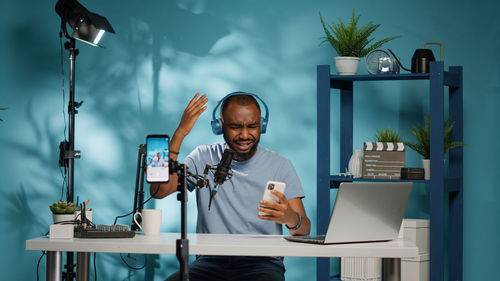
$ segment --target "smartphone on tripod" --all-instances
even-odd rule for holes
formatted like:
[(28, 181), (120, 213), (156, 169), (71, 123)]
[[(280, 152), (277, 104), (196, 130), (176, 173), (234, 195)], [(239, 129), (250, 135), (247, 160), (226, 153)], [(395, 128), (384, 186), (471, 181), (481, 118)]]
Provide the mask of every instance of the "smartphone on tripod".
[(165, 183), (169, 181), (169, 135), (148, 135), (146, 139), (146, 181), (149, 183)]

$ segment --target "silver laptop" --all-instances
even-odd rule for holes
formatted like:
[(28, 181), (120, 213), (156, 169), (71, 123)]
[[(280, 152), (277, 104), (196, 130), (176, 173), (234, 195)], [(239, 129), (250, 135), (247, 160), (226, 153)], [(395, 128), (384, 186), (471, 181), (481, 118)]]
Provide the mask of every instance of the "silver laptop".
[(284, 238), (290, 241), (299, 242), (323, 244), (387, 241), (397, 239), (413, 184), (410, 182), (354, 182), (352, 183), (341, 183), (337, 195), (330, 219), (326, 235), (310, 236), (286, 236)]

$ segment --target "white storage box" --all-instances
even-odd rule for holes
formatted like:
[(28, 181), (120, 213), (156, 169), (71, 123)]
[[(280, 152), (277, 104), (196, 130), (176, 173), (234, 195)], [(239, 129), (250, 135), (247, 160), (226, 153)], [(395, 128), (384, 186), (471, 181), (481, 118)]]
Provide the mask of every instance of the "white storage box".
[(421, 219), (410, 219), (404, 218), (399, 235), (399, 238), (403, 238), (415, 242), (419, 250), (419, 256), (412, 258), (401, 258), (401, 281), (429, 281), (429, 263), (430, 259), (429, 252), (429, 234), (430, 227), (429, 220)]
[(429, 220), (421, 219), (410, 219), (404, 218), (399, 235), (399, 238), (404, 238), (406, 240), (414, 241), (419, 249), (419, 254), (429, 253), (429, 233), (430, 227)]
[[(429, 281), (429, 231), (430, 227), (429, 220), (419, 219), (407, 219), (405, 218), (402, 223), (398, 238), (415, 242), (419, 250), (419, 256), (412, 258), (401, 258), (401, 281)], [(341, 280), (346, 281), (380, 281), (382, 278), (382, 273), (381, 258), (342, 257), (341, 262)]]
[(422, 254), (415, 258), (401, 258), (401, 281), (429, 281), (429, 262), (430, 260), (428, 252), (427, 254)]
[(74, 225), (72, 224), (53, 224), (49, 226), (49, 238), (52, 239), (69, 239), (73, 238), (74, 234)]
[(381, 258), (365, 257), (341, 257), (341, 281), (382, 281), (382, 263)]

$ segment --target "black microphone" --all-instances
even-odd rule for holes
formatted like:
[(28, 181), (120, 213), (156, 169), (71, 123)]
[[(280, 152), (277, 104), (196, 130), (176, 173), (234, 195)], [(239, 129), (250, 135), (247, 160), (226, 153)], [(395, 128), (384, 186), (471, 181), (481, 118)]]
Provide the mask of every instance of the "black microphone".
[(211, 190), (210, 192), (209, 211), (213, 199), (215, 195), (218, 190), (219, 186), (223, 184), (231, 175), (230, 170), (230, 165), (232, 161), (234, 153), (234, 151), (228, 148), (226, 148), (222, 156), (222, 158), (216, 169), (215, 173), (214, 174), (214, 186)]

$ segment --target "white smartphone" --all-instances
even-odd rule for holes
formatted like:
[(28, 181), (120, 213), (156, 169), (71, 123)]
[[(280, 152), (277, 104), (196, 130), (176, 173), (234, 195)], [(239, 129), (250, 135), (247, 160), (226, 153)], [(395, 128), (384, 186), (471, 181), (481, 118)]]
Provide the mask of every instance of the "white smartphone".
[[(265, 189), (263, 195), (262, 200), (267, 201), (278, 203), (279, 202), (279, 198), (275, 195), (271, 193), (272, 189), (280, 192), (283, 193), (285, 192), (286, 184), (283, 182), (271, 181), (267, 181)], [(261, 215), (268, 215), (267, 213), (259, 211), (258, 214)]]

